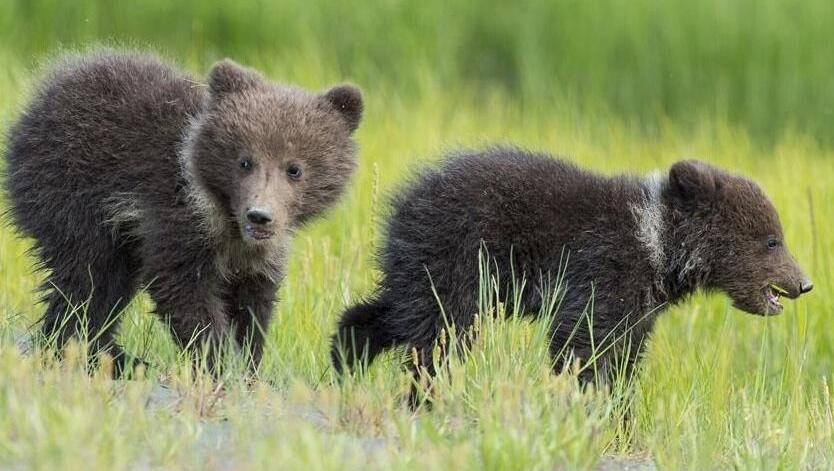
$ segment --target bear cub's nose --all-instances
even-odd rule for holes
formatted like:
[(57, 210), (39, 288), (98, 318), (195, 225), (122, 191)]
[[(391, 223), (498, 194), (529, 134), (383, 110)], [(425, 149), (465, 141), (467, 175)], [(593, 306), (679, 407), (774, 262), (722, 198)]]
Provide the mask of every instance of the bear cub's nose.
[(810, 292), (813, 288), (813, 283), (809, 280), (807, 280), (800, 283), (800, 293), (803, 294)]
[(269, 211), (263, 209), (257, 208), (254, 208), (247, 210), (246, 216), (249, 221), (254, 224), (263, 225), (270, 223), (273, 220), (272, 215)]

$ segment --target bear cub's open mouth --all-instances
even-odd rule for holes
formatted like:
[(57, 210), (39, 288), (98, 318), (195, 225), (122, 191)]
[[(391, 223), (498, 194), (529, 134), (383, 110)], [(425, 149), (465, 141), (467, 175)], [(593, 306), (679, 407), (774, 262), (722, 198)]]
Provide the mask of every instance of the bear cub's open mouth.
[(244, 229), (246, 236), (255, 240), (266, 240), (270, 238), (274, 235), (274, 232), (260, 227), (256, 227), (252, 225), (248, 224), (244, 226)]
[(787, 294), (787, 291), (774, 284), (770, 284), (765, 290), (765, 294), (767, 299), (768, 306), (772, 312), (778, 313), (782, 311), (783, 305), (779, 301), (782, 294)]

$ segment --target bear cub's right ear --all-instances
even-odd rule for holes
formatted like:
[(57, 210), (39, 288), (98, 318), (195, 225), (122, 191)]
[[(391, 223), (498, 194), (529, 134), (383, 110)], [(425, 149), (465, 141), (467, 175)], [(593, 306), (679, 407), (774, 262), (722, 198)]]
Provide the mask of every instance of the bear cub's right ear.
[(709, 165), (697, 160), (684, 160), (676, 163), (672, 166), (669, 172), (669, 185), (681, 196), (687, 198), (703, 198), (708, 197), (714, 194), (716, 189), (715, 175), (713, 169)]
[(216, 63), (211, 69), (209, 73), (209, 89), (213, 97), (220, 98), (231, 93), (239, 92), (256, 86), (261, 79), (258, 73), (250, 69), (241, 66), (229, 59), (225, 59)]
[(341, 85), (333, 88), (324, 94), (324, 99), (328, 101), (342, 116), (348, 125), (349, 131), (352, 132), (356, 130), (361, 120), (363, 109), (363, 101), (361, 91), (356, 87), (352, 85)]

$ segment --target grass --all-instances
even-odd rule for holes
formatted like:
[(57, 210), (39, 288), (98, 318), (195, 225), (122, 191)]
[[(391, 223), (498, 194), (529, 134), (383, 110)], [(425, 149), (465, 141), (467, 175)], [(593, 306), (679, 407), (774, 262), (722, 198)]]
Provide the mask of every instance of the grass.
[[(201, 75), (213, 59), (228, 53), (273, 77), (317, 88), (349, 78), (364, 86), (368, 108), (358, 134), (361, 151), (360, 171), (339, 207), (297, 235), (259, 380), (252, 385), (230, 375), (223, 388), (192, 372), (141, 294), (127, 309), (120, 338), (128, 350), (144, 355), (156, 366), (136, 381), (113, 382), (102, 372), (86, 375), (83, 349), (72, 348), (58, 364), (48, 350), (22, 354), (16, 343), (42, 311), (32, 291), (39, 279), (25, 253), (29, 242), (0, 227), (0, 467), (59, 469), (191, 468), (376, 469), (593, 469), (612, 460), (651, 463), (665, 469), (824, 469), (834, 467), (834, 410), (833, 406), (834, 332), (828, 325), (834, 244), (826, 222), (834, 219), (834, 151), (830, 148), (832, 99), (825, 86), (832, 64), (811, 45), (825, 39), (825, 21), (833, 16), (827, 2), (811, 1), (790, 7), (784, 2), (709, 2), (699, 9), (684, 2), (635, 2), (613, 22), (610, 15), (622, 2), (561, 4), (562, 10), (533, 2), (527, 10), (476, 11), (462, 4), (389, 2), (355, 11), (339, 6), (256, 3), (262, 10), (227, 3), (183, 2), (184, 8), (153, 0), (138, 8), (82, 0), (71, 13), (62, 2), (38, 1), (5, 3), (0, 20), (4, 48), (0, 50), (0, 129), (7, 130), (35, 77), (30, 67), (60, 46), (112, 40), (156, 46)], [(376, 362), (364, 376), (336, 385), (328, 364), (328, 342), (340, 309), (372, 290), (377, 275), (372, 258), (386, 198), (413, 168), (451, 148), (506, 141), (559, 154), (602, 172), (646, 172), (694, 155), (759, 180), (780, 211), (789, 247), (814, 280), (816, 290), (773, 318), (753, 317), (734, 310), (723, 295), (696, 296), (662, 315), (634, 390), (632, 421), (626, 426), (620, 417), (625, 394), (578, 390), (570, 376), (549, 374), (542, 323), (483, 318), (479, 336), (465, 360), (454, 360), (435, 388), (437, 406), (414, 416), (399, 404), (408, 382), (393, 355)], [(658, 25), (668, 48), (655, 51), (643, 32)], [(551, 58), (539, 38), (564, 46)], [(378, 24), (388, 25), (396, 40), (381, 40)], [(620, 43), (623, 61), (603, 52)], [(664, 83), (668, 70), (687, 79)], [(550, 91), (551, 76), (566, 88)], [(559, 11), (575, 11), (568, 21)]]

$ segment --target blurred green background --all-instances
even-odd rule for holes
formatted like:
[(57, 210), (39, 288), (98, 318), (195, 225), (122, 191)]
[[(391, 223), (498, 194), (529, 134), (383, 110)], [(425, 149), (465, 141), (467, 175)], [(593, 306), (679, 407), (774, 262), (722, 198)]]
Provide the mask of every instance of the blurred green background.
[(527, 107), (567, 107), (587, 113), (612, 112), (652, 133), (665, 118), (690, 127), (704, 116), (715, 117), (746, 128), (759, 140), (768, 144), (784, 128), (804, 130), (826, 144), (834, 143), (834, 59), (829, 49), (834, 41), (834, 2), (827, 0), (788, 1), (784, 0), (664, 0), (560, 0), (451, 2), (442, 0), (405, 1), (399, 0), (332, 2), (321, 0), (269, 1), (265, 0), (213, 1), (4, 0), (0, 9), (0, 48), (18, 57), (36, 57), (59, 46), (70, 47), (105, 41), (152, 46), (200, 65), (224, 55), (249, 63), (271, 62), (279, 76), (295, 77), (297, 68), (313, 63), (336, 78), (351, 78), (371, 92), (382, 84), (393, 85), (404, 96), (415, 95), (427, 81), (452, 89), (501, 89)]

